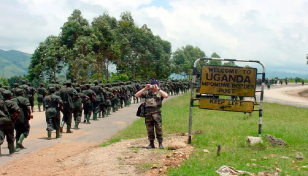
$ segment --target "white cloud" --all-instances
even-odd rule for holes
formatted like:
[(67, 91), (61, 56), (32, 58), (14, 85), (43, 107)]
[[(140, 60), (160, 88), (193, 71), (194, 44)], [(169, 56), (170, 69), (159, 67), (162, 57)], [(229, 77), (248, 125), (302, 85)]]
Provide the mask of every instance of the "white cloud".
[[(286, 0), (274, 0), (270, 1), (262, 0), (235, 0), (231, 1), (227, 0), (168, 0), (169, 8), (155, 6), (155, 1), (149, 0), (60, 0), (9, 0), (1, 3), (0, 10), (0, 48), (7, 49), (15, 49), (27, 52), (32, 53), (39, 42), (44, 41), (48, 35), (59, 35), (60, 28), (74, 9), (80, 9), (84, 17), (91, 22), (93, 18), (103, 14), (106, 11), (111, 15), (118, 18), (122, 12), (127, 11), (131, 12), (136, 23), (140, 26), (147, 24), (152, 30), (155, 35), (160, 35), (163, 39), (171, 42), (174, 50), (185, 45), (189, 44), (197, 46), (206, 52), (207, 56), (210, 56), (212, 52), (217, 52), (221, 57), (228, 58), (247, 59), (260, 60), (270, 67), (278, 66), (281, 68), (288, 68), (289, 62), (294, 67), (297, 65), (304, 65), (306, 62), (305, 57), (307, 53), (308, 37), (306, 32), (308, 29), (308, 15), (306, 12), (308, 8), (308, 0), (298, 0), (294, 1)], [(300, 71), (296, 68), (289, 68), (289, 70)]]

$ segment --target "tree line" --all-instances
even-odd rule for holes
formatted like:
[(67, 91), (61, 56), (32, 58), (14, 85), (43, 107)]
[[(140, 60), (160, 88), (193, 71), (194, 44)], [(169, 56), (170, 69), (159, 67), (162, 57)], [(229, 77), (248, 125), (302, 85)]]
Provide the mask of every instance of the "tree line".
[[(121, 79), (134, 80), (132, 79), (143, 80), (151, 78), (160, 79), (167, 79), (171, 73), (185, 74), (188, 75), (191, 71), (194, 61), (198, 58), (207, 56), (200, 48), (189, 45), (177, 49), (173, 54), (171, 50), (171, 43), (152, 33), (151, 29), (145, 24), (141, 27), (137, 26), (130, 12), (123, 12), (118, 20), (107, 13), (93, 19), (91, 24), (82, 15), (80, 10), (75, 10), (68, 18), (67, 22), (64, 23), (58, 36), (49, 36), (37, 46), (32, 56), (27, 76), (28, 80), (58, 80), (61, 73), (66, 72), (65, 79), (75, 80), (79, 82), (83, 81), (96, 80), (106, 81), (115, 80), (115, 78), (111, 79), (108, 68), (113, 63), (116, 67), (117, 74), (111, 76)], [(207, 64), (222, 65), (220, 61), (212, 61), (203, 64)], [(210, 57), (220, 57), (215, 52)], [(234, 63), (229, 63), (229, 65), (234, 65)]]

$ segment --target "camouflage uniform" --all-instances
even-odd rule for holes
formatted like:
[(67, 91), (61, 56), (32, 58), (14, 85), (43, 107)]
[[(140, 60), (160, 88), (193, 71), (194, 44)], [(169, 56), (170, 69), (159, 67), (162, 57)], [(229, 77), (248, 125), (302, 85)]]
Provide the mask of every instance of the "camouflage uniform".
[(0, 100), (0, 111), (1, 109), (0, 118), (0, 146), (3, 144), (5, 136), (6, 136), (7, 141), (10, 154), (20, 150), (21, 149), (15, 149), (14, 142), (14, 123), (17, 119), (18, 118), (17, 116), (13, 116), (13, 114), (18, 115), (20, 111), (20, 109), (16, 103), (11, 100), (10, 101), (11, 91), (6, 90), (3, 93), (4, 100)]
[(45, 97), (44, 100), (46, 106), (46, 110), (45, 114), (46, 118), (47, 127), (46, 129), (48, 134), (48, 138), (50, 141), (51, 137), (51, 131), (56, 130), (56, 138), (62, 137), (60, 135), (60, 107), (61, 107), (63, 103), (61, 99), (61, 97), (57, 96), (54, 94), (55, 90), (53, 87), (50, 87), (49, 92), (50, 90), (51, 95)]
[(100, 109), (100, 105), (102, 102), (102, 95), (103, 89), (99, 86), (97, 81), (94, 81), (95, 85), (96, 86), (92, 86), (91, 89), (95, 94), (96, 94), (95, 99), (93, 102), (93, 120), (98, 120), (97, 118), (97, 114), (99, 114), (101, 110)]
[(32, 85), (29, 83), (28, 82), (29, 90), (29, 102), (31, 106), (31, 111), (34, 112), (34, 96), (36, 92), (35, 88), (30, 86)]
[(90, 85), (86, 84), (86, 87), (83, 87), (83, 89), (82, 93), (89, 97), (89, 99), (83, 103), (84, 115), (85, 120), (87, 124), (90, 124), (89, 120), (91, 116), (92, 110), (93, 104), (92, 106), (92, 101), (93, 101), (92, 97), (95, 97), (95, 93), (91, 90), (89, 89), (90, 87)]
[(16, 144), (17, 148), (24, 148), (24, 146), (22, 144), (23, 140), (29, 135), (30, 129), (29, 119), (29, 115), (31, 115), (30, 107), (30, 103), (28, 99), (24, 97), (23, 96), (23, 90), (21, 89), (17, 89), (16, 91), (17, 97), (11, 100), (14, 101), (18, 105), (21, 111), (20, 112), (19, 118), (17, 119), (15, 124), (16, 136)]
[(43, 105), (43, 111), (45, 111), (45, 107), (44, 98), (46, 94), (46, 91), (44, 87), (44, 84), (41, 84), (41, 87), (37, 89), (37, 94), (38, 108), (40, 113), (41, 111), (41, 105)]
[(161, 112), (160, 108), (162, 107), (162, 103), (163, 99), (164, 99), (159, 91), (157, 91), (154, 93), (153, 94), (151, 90), (147, 90), (149, 91), (144, 91), (141, 97), (141, 98), (145, 98), (145, 108), (146, 106), (145, 113), (145, 123), (147, 130), (148, 135), (148, 139), (152, 142), (154, 141), (155, 137), (154, 129), (155, 129), (156, 135), (156, 137), (160, 143), (163, 139), (162, 122)]
[(71, 83), (67, 83), (67, 87), (60, 90), (60, 95), (63, 102), (63, 111), (62, 109), (63, 116), (62, 120), (61, 127), (60, 131), (62, 132), (63, 131), (63, 127), (66, 122), (67, 125), (67, 133), (72, 133), (71, 129), (72, 115), (72, 114), (74, 107), (73, 101), (75, 101), (79, 98), (78, 97), (76, 90), (71, 87)]
[[(74, 107), (75, 107), (73, 111), (73, 113), (75, 124), (74, 128), (77, 129), (78, 129), (78, 126), (81, 120), (82, 110), (82, 104), (84, 101), (90, 99), (86, 95), (82, 93), (79, 93), (77, 94), (79, 98), (77, 99), (79, 100), (74, 101)], [(78, 87), (76, 88), (77, 92), (80, 92), (80, 88)]]

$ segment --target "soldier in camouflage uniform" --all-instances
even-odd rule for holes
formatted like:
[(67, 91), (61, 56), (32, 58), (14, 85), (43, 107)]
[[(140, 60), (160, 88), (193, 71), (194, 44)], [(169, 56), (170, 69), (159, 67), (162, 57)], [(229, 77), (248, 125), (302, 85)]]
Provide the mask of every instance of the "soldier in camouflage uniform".
[(168, 97), (168, 94), (160, 89), (158, 86), (159, 85), (157, 81), (152, 79), (151, 84), (147, 84), (144, 88), (137, 92), (135, 95), (137, 97), (145, 98), (145, 124), (147, 129), (148, 137), (150, 143), (147, 149), (155, 148), (154, 142), (155, 138), (154, 128), (156, 133), (156, 137), (158, 140), (160, 149), (163, 149), (162, 141), (163, 141), (162, 120), (160, 107), (161, 108), (162, 107), (162, 103), (163, 99)]
[(23, 90), (24, 94), (23, 96), (26, 98), (29, 98), (29, 93), (30, 91), (28, 86), (25, 80), (22, 80), (22, 85), (19, 86), (19, 88), (21, 88)]
[(43, 111), (45, 111), (45, 107), (44, 98), (46, 95), (47, 94), (45, 88), (44, 89), (44, 85), (42, 82), (40, 85), (40, 88), (37, 89), (37, 93), (38, 97), (37, 95), (38, 107), (40, 113), (41, 111), (41, 105), (43, 105)]
[(48, 140), (51, 140), (51, 132), (54, 130), (56, 130), (56, 138), (60, 138), (61, 137), (60, 130), (60, 111), (62, 108), (63, 103), (61, 99), (61, 97), (55, 95), (55, 88), (53, 87), (49, 87), (49, 93), (50, 95), (45, 97), (44, 100), (46, 108), (46, 112), (45, 113), (47, 126), (46, 131), (47, 129)]
[(60, 132), (63, 132), (63, 127), (66, 122), (67, 126), (67, 130), (66, 133), (72, 133), (71, 128), (72, 117), (72, 113), (74, 108), (74, 106), (73, 102), (78, 100), (77, 99), (79, 98), (75, 89), (73, 87), (72, 89), (72, 84), (70, 82), (66, 82), (66, 88), (62, 88), (60, 91), (60, 96), (63, 102), (63, 111), (62, 109), (63, 116), (60, 129)]
[[(3, 93), (4, 100), (0, 100), (0, 110), (2, 111), (0, 117), (0, 148), (4, 141), (5, 137), (6, 137), (8, 143), (9, 153), (12, 154), (19, 151), (20, 150), (19, 148), (15, 148), (14, 143), (14, 124), (18, 118), (20, 113), (20, 109), (16, 103), (11, 100), (13, 98), (12, 95), (11, 91), (7, 90), (6, 89)], [(1, 154), (1, 149), (0, 152)]]
[(30, 109), (31, 105), (28, 99), (24, 97), (24, 93), (22, 89), (17, 89), (16, 92), (17, 97), (11, 100), (14, 101), (18, 105), (21, 111), (20, 112), (19, 118), (17, 120), (15, 124), (16, 136), (16, 147), (19, 148), (24, 148), (24, 146), (22, 144), (23, 140), (29, 135), (30, 130), (30, 126), (29, 122), (31, 115), (31, 111)]
[(94, 92), (90, 89), (90, 85), (88, 84), (86, 84), (86, 85), (82, 87), (82, 93), (89, 97), (89, 99), (83, 103), (84, 115), (85, 120), (83, 121), (87, 124), (90, 124), (89, 119), (90, 121), (91, 113), (92, 113), (93, 101), (94, 101), (96, 96)]
[(100, 109), (100, 105), (102, 102), (102, 97), (103, 89), (98, 85), (98, 81), (95, 80), (94, 83), (95, 85), (91, 87), (91, 90), (96, 94), (95, 99), (93, 102), (93, 120), (97, 120), (95, 121), (99, 120), (97, 119), (97, 115), (99, 114), (101, 110)]
[(13, 97), (17, 97), (16, 96), (15, 90), (19, 88), (19, 84), (18, 83), (14, 83), (14, 88), (11, 89), (11, 90)]
[(79, 129), (78, 127), (81, 120), (82, 110), (82, 103), (88, 100), (89, 98), (89, 97), (82, 93), (81, 92), (80, 87), (76, 87), (76, 90), (78, 94), (79, 100), (78, 98), (75, 102), (74, 100), (74, 107), (75, 107), (73, 111), (73, 113), (75, 124), (74, 129)]
[(29, 89), (29, 100), (31, 107), (31, 111), (34, 112), (34, 96), (36, 92), (35, 88), (31, 86), (31, 83), (26, 84), (28, 85)]

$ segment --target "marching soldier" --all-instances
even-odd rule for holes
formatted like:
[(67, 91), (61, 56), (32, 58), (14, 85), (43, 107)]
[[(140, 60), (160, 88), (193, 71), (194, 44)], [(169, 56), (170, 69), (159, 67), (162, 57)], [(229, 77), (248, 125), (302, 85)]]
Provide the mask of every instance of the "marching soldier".
[(76, 90), (78, 94), (79, 100), (78, 98), (75, 102), (74, 100), (74, 107), (75, 107), (73, 111), (73, 113), (75, 124), (74, 129), (79, 129), (78, 127), (81, 120), (82, 110), (82, 103), (88, 100), (89, 98), (89, 97), (82, 93), (81, 92), (80, 87), (76, 87)]
[(32, 117), (30, 107), (31, 105), (28, 99), (24, 97), (24, 93), (22, 89), (17, 89), (16, 92), (17, 97), (11, 100), (14, 101), (18, 105), (21, 111), (20, 112), (19, 118), (17, 120), (15, 124), (16, 136), (16, 148), (24, 148), (24, 146), (22, 144), (23, 140), (29, 135), (30, 130), (30, 126), (29, 121)]
[(63, 103), (60, 97), (55, 95), (55, 88), (53, 87), (49, 87), (49, 93), (50, 95), (45, 97), (44, 100), (46, 108), (46, 112), (45, 113), (46, 117), (47, 129), (46, 127), (48, 138), (46, 139), (51, 140), (51, 132), (54, 130), (56, 130), (56, 138), (60, 138), (61, 137), (60, 130), (60, 110), (62, 110), (62, 107)]
[(98, 120), (97, 118), (97, 114), (100, 114), (100, 105), (102, 101), (102, 97), (103, 89), (98, 85), (98, 81), (95, 80), (94, 83), (95, 85), (91, 87), (91, 89), (96, 95), (95, 100), (93, 102), (93, 120)]
[[(14, 143), (14, 124), (18, 118), (20, 113), (20, 110), (17, 104), (11, 100), (13, 98), (12, 95), (11, 91), (7, 90), (6, 89), (3, 93), (4, 100), (0, 100), (0, 146), (3, 144), (5, 136), (6, 138), (8, 143), (9, 153), (12, 154), (19, 151), (20, 150), (19, 148), (15, 148)], [(1, 154), (1, 149), (0, 152)]]
[(45, 106), (44, 99), (47, 93), (46, 92), (46, 88), (45, 90), (44, 85), (42, 82), (40, 85), (40, 89), (39, 87), (37, 90), (38, 97), (37, 95), (38, 107), (40, 113), (41, 111), (41, 105), (43, 105), (43, 111), (45, 111)]
[(84, 115), (84, 123), (89, 124), (90, 124), (89, 119), (90, 119), (93, 105), (92, 105), (95, 100), (96, 94), (90, 89), (90, 85), (88, 84), (86, 84), (86, 85), (82, 87), (82, 93), (86, 95), (86, 96), (90, 98), (89, 99), (83, 103)]
[(62, 88), (60, 91), (60, 96), (63, 102), (63, 111), (62, 109), (63, 116), (60, 129), (60, 132), (63, 132), (63, 127), (66, 122), (67, 126), (67, 130), (66, 133), (72, 133), (71, 129), (72, 115), (72, 114), (74, 107), (73, 101), (75, 101), (79, 98), (78, 97), (76, 90), (71, 87), (73, 85), (69, 82), (66, 82), (66, 88)]
[(35, 88), (31, 86), (31, 83), (26, 84), (28, 85), (29, 89), (29, 100), (31, 107), (31, 111), (34, 112), (34, 96), (36, 92)]

